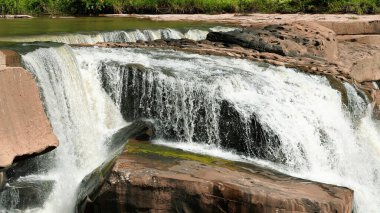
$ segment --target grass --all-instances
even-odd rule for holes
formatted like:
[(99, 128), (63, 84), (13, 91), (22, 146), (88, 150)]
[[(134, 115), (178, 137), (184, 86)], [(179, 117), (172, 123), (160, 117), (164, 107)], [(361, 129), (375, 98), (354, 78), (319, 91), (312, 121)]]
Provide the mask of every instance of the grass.
[(203, 13), (207, 13), (211, 14), (218, 13), (247, 13), (251, 12), (272, 13), (344, 13), (367, 14), (375, 14), (380, 12), (380, 0), (0, 0), (0, 13), (5, 14), (23, 14), (42, 15), (46, 14), (53, 15), (87, 15), (103, 13)]

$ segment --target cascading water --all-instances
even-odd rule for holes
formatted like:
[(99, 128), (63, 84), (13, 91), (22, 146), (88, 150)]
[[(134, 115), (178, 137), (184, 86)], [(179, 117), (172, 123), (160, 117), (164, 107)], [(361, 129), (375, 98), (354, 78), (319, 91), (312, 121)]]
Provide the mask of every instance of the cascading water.
[[(377, 176), (380, 169), (380, 138), (378, 134), (379, 124), (372, 119), (366, 100), (349, 84), (345, 84), (348, 98), (346, 105), (342, 104), (341, 94), (330, 86), (329, 81), (323, 77), (306, 75), (289, 69), (258, 64), (244, 60), (181, 53), (173, 51), (130, 49), (103, 49), (81, 48), (73, 50), (79, 58), (81, 66), (98, 69), (103, 81), (103, 86), (120, 108), (125, 119), (130, 120), (140, 117), (150, 117), (156, 119), (163, 137), (158, 143), (213, 155), (210, 149), (231, 148), (253, 160), (295, 176), (323, 182), (346, 186), (355, 191), (355, 212), (374, 212), (380, 208), (380, 181)], [(217, 151), (220, 157), (225, 157), (223, 152)], [(236, 156), (229, 152), (227, 156)], [(224, 123), (232, 124), (226, 127)], [(226, 131), (232, 133), (226, 136)]]
[(181, 31), (181, 30), (166, 28), (168, 29), (146, 30), (115, 31), (107, 32), (103, 32), (80, 34), (72, 34), (50, 35), (41, 35), (24, 37), (0, 38), (0, 40), (6, 41), (23, 42), (46, 41), (59, 42), (69, 44), (89, 43), (92, 44), (99, 42), (136, 42), (137, 40), (146, 41), (151, 41), (159, 39), (183, 39), (185, 38), (198, 41), (199, 40), (205, 40), (209, 31), (231, 31), (237, 28), (225, 27), (213, 27), (213, 28), (201, 30), (197, 29), (192, 29)]
[[(114, 131), (125, 124), (117, 108), (101, 87), (100, 81), (97, 75), (85, 69), (79, 69), (77, 62), (70, 47), (66, 46), (55, 48), (42, 48), (22, 56), (25, 67), (35, 75), (42, 92), (47, 114), (51, 122), (54, 132), (57, 136), (60, 142), (60, 146), (52, 153), (52, 168), (45, 174), (34, 175), (42, 179), (55, 181), (54, 187), (43, 208), (33, 209), (27, 210), (33, 212), (73, 212), (76, 199), (76, 190), (82, 178), (103, 162), (107, 156), (105, 144), (106, 138), (111, 135)], [(10, 212), (16, 211), (11, 209)]]
[(342, 104), (341, 94), (330, 86), (329, 81), (323, 77), (307, 75), (290, 69), (259, 64), (245, 60), (211, 56), (204, 56), (168, 50), (150, 49), (72, 48), (68, 46), (54, 48), (41, 48), (23, 56), (23, 60), (27, 68), (34, 73), (41, 88), (48, 116), (61, 144), (59, 148), (53, 152), (54, 166), (45, 174), (37, 174), (37, 177), (56, 181), (53, 190), (43, 208), (35, 211), (56, 212), (66, 212), (73, 211), (75, 200), (75, 191), (81, 179), (106, 158), (104, 141), (117, 128), (124, 124), (122, 117), (127, 121), (142, 117), (155, 119), (162, 137), (156, 143), (235, 160), (253, 161), (276, 169), (291, 175), (328, 183), (346, 186), (354, 190), (355, 196), (356, 212), (374, 212), (380, 208), (380, 181), (378, 177), (380, 162), (379, 124), (371, 118), (366, 100), (349, 84), (345, 84), (348, 100), (346, 105)]

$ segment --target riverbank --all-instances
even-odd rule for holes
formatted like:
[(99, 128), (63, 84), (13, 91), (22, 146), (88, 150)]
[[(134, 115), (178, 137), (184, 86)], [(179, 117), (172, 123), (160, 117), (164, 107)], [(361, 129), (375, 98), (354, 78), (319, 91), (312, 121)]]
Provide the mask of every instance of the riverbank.
[[(380, 15), (367, 15), (345, 14), (278, 14), (280, 13), (272, 14), (248, 13), (246, 14), (219, 14), (215, 15), (205, 14), (170, 14), (154, 15), (132, 14), (106, 14), (101, 16), (110, 17), (130, 17), (154, 20), (155, 21), (189, 21), (187, 22), (200, 21), (214, 23), (238, 25), (245, 27), (252, 27), (261, 25), (290, 23), (303, 21), (306, 22), (331, 23), (342, 24), (344, 23), (348, 24), (355, 23), (361, 25), (358, 23), (368, 23), (373, 22), (375, 23), (380, 21)], [(366, 28), (365, 24), (362, 28)], [(336, 28), (332, 30), (336, 32)], [(350, 28), (346, 29), (350, 31)]]
[(161, 0), (139, 0), (135, 1), (113, 0), (94, 1), (90, 0), (82, 0), (72, 1), (68, 0), (60, 1), (47, 1), (49, 2), (34, 0), (20, 0), (16, 2), (12, 1), (3, 1), (0, 5), (0, 14), (30, 14), (39, 15), (43, 14), (56, 15), (91, 15), (103, 13), (128, 13), (151, 14), (166, 14), (170, 13), (183, 14), (187, 13), (191, 14), (206, 13), (212, 14), (219, 13), (247, 13), (251, 12), (268, 13), (343, 13), (370, 14), (375, 14), (380, 12), (380, 3), (375, 0), (343, 0), (321, 1), (271, 0), (246, 0), (242, 1), (236, 0), (210, 1), (212, 0), (179, 0), (175, 1)]

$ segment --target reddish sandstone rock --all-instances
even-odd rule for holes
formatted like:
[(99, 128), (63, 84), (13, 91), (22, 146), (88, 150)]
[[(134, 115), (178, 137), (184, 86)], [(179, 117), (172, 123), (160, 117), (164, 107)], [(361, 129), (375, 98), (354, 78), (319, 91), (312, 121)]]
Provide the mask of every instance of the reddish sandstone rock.
[(352, 190), (342, 187), (309, 181), (288, 176), (275, 171), (254, 165), (235, 162), (189, 153), (174, 149), (145, 143), (130, 141), (124, 153), (117, 158), (115, 164), (105, 182), (96, 192), (87, 198), (86, 212), (232, 212), (327, 212), (352, 213), (353, 194)]
[(339, 44), (339, 56), (342, 66), (347, 68), (351, 77), (358, 82), (375, 81), (380, 79), (380, 46), (376, 46), (354, 42), (344, 42)]
[(354, 20), (338, 21), (319, 21), (318, 23), (332, 30), (338, 35), (349, 35), (368, 34), (380, 34), (380, 21), (379, 19), (369, 20), (365, 20), (367, 21), (352, 19)]
[(338, 41), (341, 42), (347, 42), (345, 41), (352, 42), (356, 42), (364, 44), (373, 45), (380, 45), (380, 34), (370, 35), (366, 35), (360, 34), (362, 35), (345, 35), (337, 36)]
[(0, 53), (0, 70), (3, 69), (5, 69), (7, 67), (19, 67), (20, 65), (20, 59), (19, 55), (15, 52), (10, 50), (1, 50)]
[[(48, 151), (57, 147), (59, 142), (53, 132), (44, 110), (36, 83), (32, 75), (21, 67), (8, 67), (0, 70), (0, 168), (9, 166), (18, 160)], [(10, 59), (5, 59), (0, 56), (0, 62), (4, 63), (1, 65), (17, 66), (17, 58), (14, 52), (4, 51), (0, 54), (10, 55)]]
[(227, 44), (236, 44), (246, 48), (251, 48), (261, 52), (268, 52), (278, 54), (284, 56), (297, 57), (301, 56), (308, 57), (317, 57), (331, 61), (336, 60), (337, 58), (337, 43), (334, 31), (315, 23), (299, 22), (299, 23), (271, 25), (255, 28), (249, 28), (228, 32), (212, 32), (207, 35), (207, 40), (226, 43)]

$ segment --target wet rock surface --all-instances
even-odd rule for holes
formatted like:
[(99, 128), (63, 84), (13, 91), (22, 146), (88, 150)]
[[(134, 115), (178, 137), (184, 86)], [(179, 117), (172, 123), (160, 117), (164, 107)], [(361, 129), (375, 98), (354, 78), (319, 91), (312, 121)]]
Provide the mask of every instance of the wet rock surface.
[(115, 133), (111, 138), (108, 144), (111, 153), (111, 157), (101, 165), (89, 174), (84, 177), (77, 191), (77, 195), (76, 212), (84, 212), (86, 207), (87, 203), (91, 202), (99, 189), (104, 183), (110, 174), (117, 158), (124, 148), (125, 144), (128, 140), (141, 141), (148, 141), (152, 139), (155, 135), (155, 129), (152, 122), (141, 120), (137, 120), (132, 123), (122, 128)]
[(135, 120), (134, 122), (124, 127), (119, 130), (113, 135), (108, 143), (108, 145), (109, 149), (114, 150), (120, 149), (125, 143), (128, 139), (134, 139), (140, 141), (148, 141), (155, 137), (155, 133), (156, 131), (154, 125), (151, 121), (145, 120)]
[(4, 208), (14, 212), (21, 210), (31, 209), (35, 208), (42, 207), (45, 201), (49, 196), (54, 184), (54, 181), (44, 180), (37, 180), (19, 179), (21, 180), (10, 181), (0, 192), (0, 209)]
[(251, 164), (239, 163), (185, 152), (144, 142), (138, 142), (130, 141), (122, 154), (117, 158), (110, 174), (103, 185), (92, 197), (91, 201), (86, 204), (84, 212), (343, 212), (348, 213), (352, 211), (353, 192), (349, 189), (295, 178)]
[[(244, 118), (230, 102), (206, 95), (209, 91), (201, 86), (197, 87), (188, 87), (167, 70), (154, 70), (135, 64), (131, 64), (121, 65), (115, 62), (106, 62), (99, 66), (99, 73), (102, 77), (103, 87), (115, 102), (119, 103), (122, 114), (125, 120), (129, 121), (133, 121), (137, 119), (153, 119), (158, 130), (157, 135), (168, 140), (191, 140), (195, 142), (210, 141), (214, 140), (224, 148), (231, 149), (241, 153), (259, 158), (280, 162), (286, 161), (280, 152), (280, 140), (267, 125), (265, 129), (257, 118), (256, 114), (252, 114), (248, 120)], [(111, 87), (115, 87), (111, 77), (117, 74), (120, 76), (120, 95), (115, 94)], [(187, 135), (184, 133), (188, 130), (185, 122), (194, 124), (193, 135)], [(200, 98), (192, 100), (179, 101), (178, 97), (191, 97), (196, 96)], [(195, 120), (184, 121), (180, 114), (186, 113)], [(216, 124), (214, 124), (219, 131), (213, 132), (209, 124), (215, 120)], [(164, 81), (157, 76), (163, 74), (170, 78)], [(214, 116), (210, 117), (213, 108), (218, 109)], [(186, 109), (189, 105), (193, 106), (193, 110), (189, 111)], [(184, 94), (180, 91), (186, 91)], [(177, 125), (172, 124), (175, 121)], [(173, 84), (169, 82), (177, 82)]]
[(6, 183), (7, 179), (6, 173), (4, 172), (0, 172), (0, 192), (2, 190)]

